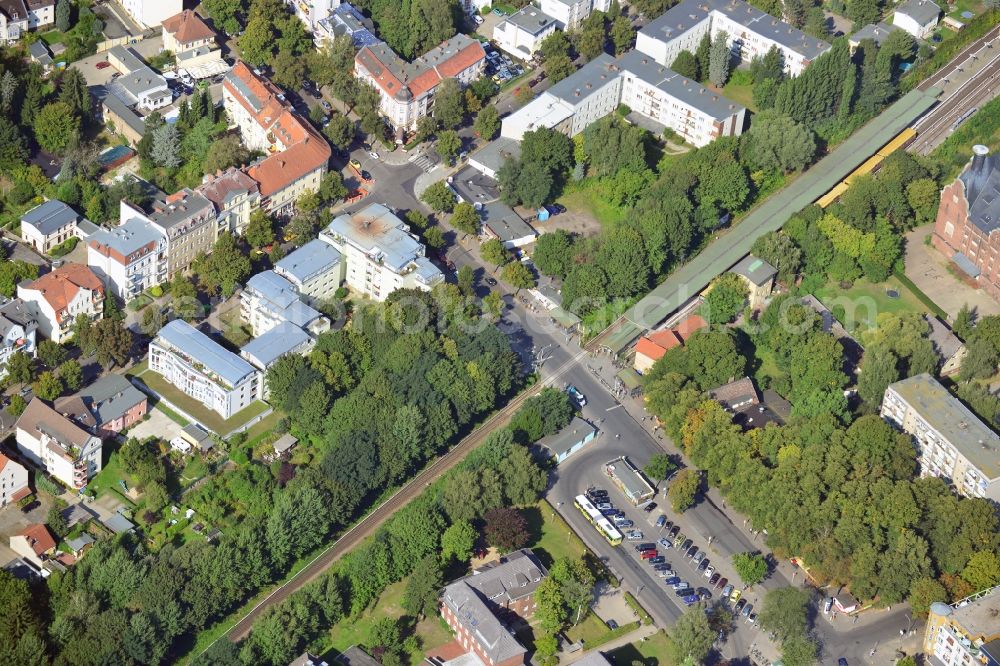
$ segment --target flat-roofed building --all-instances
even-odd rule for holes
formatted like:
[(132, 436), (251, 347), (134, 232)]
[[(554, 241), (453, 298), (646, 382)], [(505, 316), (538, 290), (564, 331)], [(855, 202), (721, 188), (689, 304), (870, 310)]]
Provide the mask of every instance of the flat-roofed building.
[(88, 244), (88, 264), (114, 294), (122, 299), (129, 300), (144, 290), (167, 281), (167, 237), (145, 217), (136, 216), (128, 219), (114, 229), (101, 229), (90, 237)]
[(229, 351), (183, 320), (177, 319), (166, 324), (149, 346), (149, 368), (185, 394), (227, 419), (260, 398), (263, 382), (260, 372), (244, 359)]
[(80, 489), (102, 469), (102, 440), (84, 430), (35, 396), (16, 422), (16, 440), (19, 451), (33, 464), (41, 468), (70, 488)]
[(563, 30), (576, 30), (582, 23), (595, 10), (607, 12), (610, 7), (610, 0), (540, 0), (540, 6), (541, 10), (558, 21)]
[(500, 202), (494, 202), (485, 205), (479, 210), (482, 222), (482, 232), (484, 236), (500, 240), (504, 247), (510, 249), (524, 246), (534, 242), (538, 235), (536, 231), (526, 222), (509, 206)]
[(154, 28), (160, 25), (164, 20), (181, 12), (183, 8), (183, 0), (120, 0), (118, 4), (143, 28)]
[(250, 277), (240, 296), (240, 316), (250, 325), (253, 336), (260, 336), (282, 323), (290, 323), (316, 336), (330, 329), (330, 321), (319, 312), (301, 300), (298, 293), (292, 284), (272, 270), (267, 270)]
[[(306, 354), (315, 345), (315, 339), (299, 327), (289, 322), (282, 322), (272, 328), (262, 335), (257, 337), (241, 348), (240, 355), (264, 373), (283, 356), (290, 354)], [(268, 393), (265, 380), (265, 389), (262, 397), (267, 398)]]
[(655, 495), (655, 489), (642, 472), (624, 455), (605, 464), (604, 471), (626, 496), (632, 504), (638, 506), (651, 500)]
[(311, 304), (333, 300), (342, 279), (342, 256), (332, 245), (317, 238), (307, 243), (284, 257), (274, 265), (274, 272), (288, 281), (295, 289), (303, 300)]
[(966, 666), (972, 664), (994, 665), (1000, 662), (1000, 585), (979, 591), (950, 605), (942, 602), (931, 603), (923, 640), (923, 652), (930, 657), (932, 664), (944, 666)]
[(969, 497), (978, 497), (1000, 502), (1000, 437), (978, 418), (962, 403), (929, 374), (921, 374), (889, 385), (884, 395), (881, 410), (882, 417), (913, 437), (916, 443), (921, 476), (936, 476), (948, 480), (959, 494)]
[(582, 448), (596, 437), (597, 429), (587, 421), (574, 416), (569, 424), (561, 430), (538, 441), (538, 445), (548, 449), (551, 453), (557, 464), (562, 462), (574, 453)]
[(493, 38), (498, 48), (519, 59), (528, 60), (537, 52), (542, 42), (559, 28), (559, 24), (556, 19), (532, 5), (527, 5), (515, 13), (505, 18), (494, 27)]

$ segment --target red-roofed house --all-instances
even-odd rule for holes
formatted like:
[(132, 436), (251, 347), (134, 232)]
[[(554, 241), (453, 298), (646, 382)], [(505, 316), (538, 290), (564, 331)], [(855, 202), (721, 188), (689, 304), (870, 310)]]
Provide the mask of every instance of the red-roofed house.
[(104, 284), (89, 266), (83, 264), (69, 263), (33, 281), (21, 283), (17, 288), (18, 297), (24, 301), (36, 303), (41, 316), (38, 321), (38, 331), (47, 338), (61, 344), (72, 336), (72, 326), (77, 316), (83, 315), (93, 320), (101, 319), (105, 294)]
[(19, 500), (31, 493), (28, 483), (28, 472), (24, 466), (0, 453), (0, 507)]
[(455, 78), (461, 86), (466, 86), (482, 75), (486, 63), (485, 52), (480, 43), (462, 34), (458, 34), (408, 64), (383, 42), (361, 48), (355, 59), (355, 76), (375, 87), (380, 93), (380, 110), (396, 131), (400, 141), (405, 132), (416, 128), (416, 121), (432, 112), (434, 91), (445, 78)]
[(681, 345), (682, 341), (675, 331), (668, 329), (654, 332), (640, 338), (636, 346), (636, 353), (634, 363), (634, 368), (638, 373), (643, 374), (649, 370), (669, 349)]
[(29, 526), (19, 533), (10, 537), (9, 545), (12, 550), (41, 568), (45, 560), (55, 551), (56, 541), (45, 525), (38, 523)]
[(162, 28), (163, 48), (176, 54), (206, 46), (214, 45), (216, 34), (193, 10), (185, 10), (162, 21)]
[(680, 338), (682, 342), (685, 342), (697, 331), (708, 327), (707, 322), (700, 316), (696, 314), (691, 314), (675, 326), (674, 330)]
[(267, 79), (255, 73), (240, 60), (227, 75), (223, 85), (224, 106), (232, 122), (239, 128), (244, 144), (252, 150), (261, 150), (269, 154), (243, 170), (258, 184), (262, 207), (275, 214), (291, 214), (295, 200), (303, 194), (317, 191), (328, 166), (331, 150), (328, 143), (310, 124), (295, 113), (280, 89)]

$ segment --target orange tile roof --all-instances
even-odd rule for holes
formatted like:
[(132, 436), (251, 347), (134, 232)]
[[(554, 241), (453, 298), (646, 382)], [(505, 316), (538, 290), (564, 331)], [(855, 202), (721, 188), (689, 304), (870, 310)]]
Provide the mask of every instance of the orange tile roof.
[(76, 296), (81, 288), (98, 292), (103, 297), (105, 291), (103, 283), (87, 265), (74, 263), (69, 263), (23, 286), (27, 289), (39, 291), (44, 299), (54, 311), (58, 322), (62, 323), (68, 306)]
[(456, 54), (437, 67), (438, 73), (444, 78), (450, 78), (456, 76), (479, 61), (485, 58), (485, 51), (480, 43), (477, 41), (462, 49)]
[(681, 339), (683, 341), (688, 340), (695, 332), (708, 326), (707, 322), (700, 316), (696, 314), (691, 314), (683, 320), (673, 329)]
[(247, 172), (249, 176), (259, 183), (261, 196), (266, 197), (270, 196), (326, 164), (331, 156), (331, 148), (315, 131), (310, 131), (304, 140), (294, 144), (284, 151), (273, 155), (248, 168)]
[(56, 543), (48, 529), (44, 524), (39, 523), (30, 525), (17, 535), (26, 537), (30, 546), (36, 555), (40, 556), (55, 548)]
[(216, 33), (192, 10), (185, 10), (178, 14), (163, 20), (162, 25), (163, 29), (172, 34), (179, 43), (189, 43), (200, 40), (214, 38)]
[[(14, 462), (9, 458), (2, 453), (0, 453), (0, 471), (4, 470), (8, 463)], [(15, 462), (14, 464), (19, 464)]]
[(665, 354), (667, 350), (682, 344), (680, 338), (671, 330), (665, 330), (652, 333), (648, 336), (641, 337), (636, 346), (636, 352), (654, 361), (658, 360)]

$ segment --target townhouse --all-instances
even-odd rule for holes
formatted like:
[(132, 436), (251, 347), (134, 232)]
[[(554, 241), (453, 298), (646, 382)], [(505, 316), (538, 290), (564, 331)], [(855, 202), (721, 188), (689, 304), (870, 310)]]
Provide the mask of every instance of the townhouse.
[(251, 214), (260, 207), (260, 190), (258, 184), (244, 172), (235, 167), (230, 167), (226, 170), (217, 174), (204, 176), (202, 184), (195, 188), (196, 192), (211, 202), (214, 207), (216, 219), (216, 235), (225, 231), (242, 235), (249, 223)]
[(54, 404), (55, 410), (73, 420), (76, 424), (102, 439), (107, 439), (140, 421), (148, 411), (148, 397), (122, 375), (112, 373), (105, 375), (75, 394), (58, 398)]
[(16, 422), (16, 441), (19, 451), (33, 464), (39, 467), (68, 487), (75, 489), (83, 488), (102, 468), (102, 440), (84, 430), (40, 399), (35, 396)]
[(11, 356), (16, 353), (22, 352), (34, 358), (36, 346), (36, 335), (41, 315), (35, 304), (17, 299), (10, 300), (0, 296), (0, 379), (7, 377), (7, 364)]
[(54, 23), (54, 14), (55, 0), (0, 0), (0, 44), (16, 42), (26, 31), (33, 30), (50, 25)]
[(539, 4), (541, 11), (551, 17), (558, 22), (563, 30), (576, 30), (582, 23), (595, 10), (606, 12), (610, 9), (610, 0), (540, 0)]
[(33, 303), (39, 312), (38, 331), (45, 337), (61, 344), (67, 341), (72, 335), (72, 328), (77, 316), (83, 316), (92, 320), (100, 319), (103, 315), (105, 287), (102, 281), (88, 265), (68, 263), (35, 280), (22, 282), (17, 288), (18, 298), (27, 303)]
[(177, 192), (163, 197), (155, 198), (150, 205), (151, 212), (147, 215), (123, 201), (121, 208), (123, 217), (127, 215), (145, 219), (166, 238), (165, 250), (167, 257), (167, 279), (171, 279), (174, 275), (187, 271), (200, 253), (210, 253), (217, 238), (217, 220), (214, 206), (208, 199), (190, 188), (184, 188)]
[[(144, 216), (130, 217), (115, 229), (101, 229), (90, 238), (88, 244), (88, 264), (103, 281), (113, 294), (127, 301), (146, 289), (161, 284), (167, 280), (168, 270), (166, 253), (168, 242), (163, 233)], [(122, 211), (133, 210), (122, 201)]]
[(401, 141), (406, 132), (414, 130), (418, 119), (432, 113), (434, 92), (443, 79), (454, 78), (464, 87), (481, 76), (485, 67), (486, 55), (480, 43), (462, 34), (456, 35), (409, 63), (402, 59), (386, 44), (382, 42), (362, 48), (355, 57), (355, 77), (375, 87), (380, 96), (380, 111), (396, 132), (397, 140)]

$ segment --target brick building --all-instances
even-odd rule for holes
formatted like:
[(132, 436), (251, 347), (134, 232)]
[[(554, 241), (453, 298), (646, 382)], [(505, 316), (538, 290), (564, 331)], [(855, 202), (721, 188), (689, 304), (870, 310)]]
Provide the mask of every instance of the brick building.
[(932, 238), (935, 247), (994, 298), (1000, 300), (1000, 159), (990, 154), (986, 146), (973, 146), (974, 157), (956, 180), (943, 189), (938, 213)]

